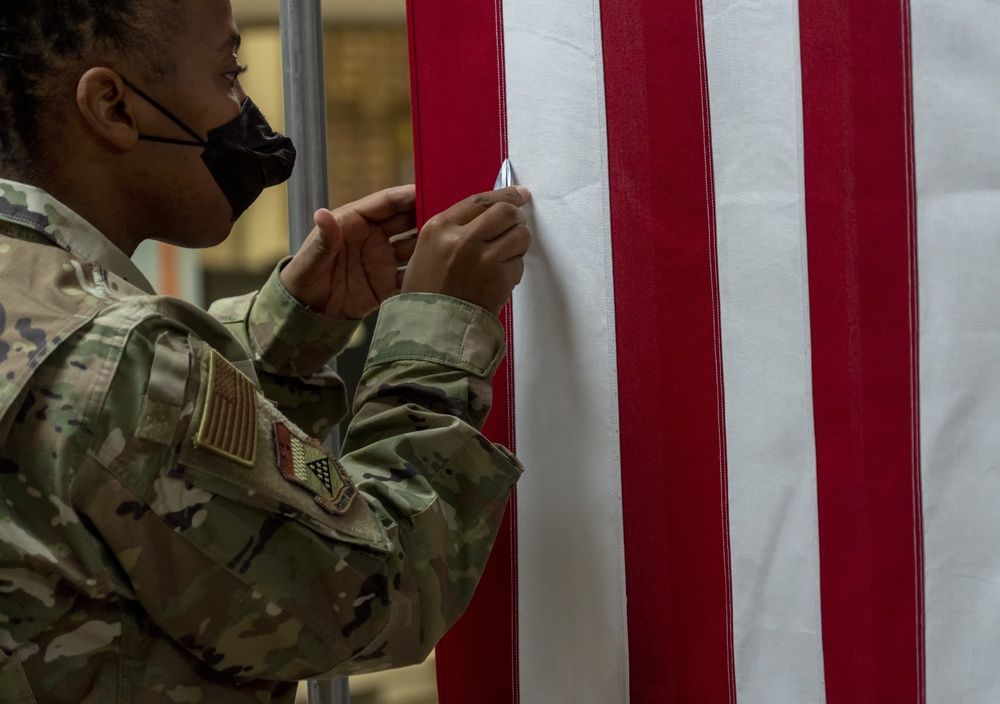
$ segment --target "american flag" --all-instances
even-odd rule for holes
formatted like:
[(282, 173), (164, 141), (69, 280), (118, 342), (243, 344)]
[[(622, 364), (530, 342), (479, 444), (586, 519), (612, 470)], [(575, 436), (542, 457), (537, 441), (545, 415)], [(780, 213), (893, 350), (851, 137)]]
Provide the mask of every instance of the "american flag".
[(255, 388), (252, 382), (217, 352), (211, 349), (209, 355), (207, 391), (204, 400), (201, 420), (195, 440), (196, 445), (245, 465), (253, 466), (256, 448), (257, 420)]
[(438, 651), (442, 704), (816, 704), (1000, 703), (1000, 128), (1000, 3), (971, 0), (603, 0), (409, 0), (417, 174), (424, 217), (489, 184), (508, 155), (517, 181), (531, 189), (535, 241), (511, 308), (504, 314), (513, 352), (497, 380), (488, 434), (516, 449), (527, 468), (475, 602)]

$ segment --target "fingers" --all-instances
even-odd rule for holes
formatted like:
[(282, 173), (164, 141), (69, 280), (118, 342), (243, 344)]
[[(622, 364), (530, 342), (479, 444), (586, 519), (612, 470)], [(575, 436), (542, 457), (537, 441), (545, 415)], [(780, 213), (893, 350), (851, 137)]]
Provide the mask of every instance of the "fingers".
[(376, 233), (387, 239), (414, 229), (416, 225), (415, 190), (414, 186), (401, 186), (381, 191), (344, 206), (334, 209), (332, 213), (345, 237), (351, 241), (369, 236)]
[(416, 229), (416, 214), (415, 210), (405, 212), (393, 215), (373, 225), (386, 237), (394, 237)]
[(417, 241), (416, 237), (411, 237), (394, 241), (391, 244), (397, 264), (402, 265), (407, 264), (413, 255), (417, 245)]
[[(364, 238), (376, 233), (387, 239), (397, 250), (393, 238), (410, 233), (416, 233), (416, 211), (412, 210), (390, 215), (380, 222), (370, 222), (357, 211), (351, 209), (353, 205), (329, 211), (324, 209), (316, 213), (317, 222), (327, 223), (326, 228), (331, 230), (335, 224), (341, 235), (350, 239)], [(401, 253), (397, 258), (402, 257), (402, 261), (407, 260), (412, 253), (414, 244), (406, 244), (398, 248)]]
[(525, 268), (523, 256), (521, 256), (508, 260), (505, 264), (508, 280), (512, 288), (520, 284), (524, 273)]
[(467, 225), (472, 238), (485, 242), (492, 242), (514, 228), (526, 226), (527, 218), (521, 208), (510, 203), (504, 202), (495, 204), (473, 221)]
[[(429, 220), (422, 229), (410, 262), (400, 283), (402, 291), (444, 294), (465, 300), (497, 314), (509, 298), (513, 287), (519, 283), (524, 273), (524, 256), (531, 242), (527, 219), (521, 208), (530, 198), (530, 193), (522, 187), (512, 187), (478, 195), (467, 199)], [(399, 255), (405, 255), (403, 238), (397, 238), (392, 244), (400, 248)]]
[(518, 208), (526, 204), (530, 199), (530, 193), (526, 188), (519, 186), (507, 188), (475, 195), (460, 202), (437, 217), (439, 217), (457, 225), (466, 225), (475, 220), (498, 204), (505, 204)]
[[(348, 212), (353, 211), (372, 223), (380, 223), (396, 216), (411, 217), (415, 224), (416, 191), (414, 185), (404, 185), (383, 190), (336, 209), (338, 213), (342, 211)], [(412, 228), (414, 223), (404, 228), (400, 232)]]
[(497, 261), (506, 262), (522, 257), (526, 254), (531, 244), (531, 232), (525, 225), (520, 225), (506, 231), (500, 236), (488, 243), (488, 251)]

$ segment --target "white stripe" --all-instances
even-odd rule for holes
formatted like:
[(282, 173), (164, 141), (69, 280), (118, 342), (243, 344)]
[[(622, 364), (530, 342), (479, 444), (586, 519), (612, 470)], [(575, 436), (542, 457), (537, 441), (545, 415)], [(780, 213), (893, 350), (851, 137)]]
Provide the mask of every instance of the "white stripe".
[(525, 704), (612, 704), (628, 702), (627, 637), (613, 294), (610, 242), (609, 192), (600, 27), (597, 3), (590, 0), (506, 0), (504, 6), (509, 146), (515, 180), (532, 189), (535, 240), (526, 264), (526, 278), (515, 294), (514, 319), (517, 450), (528, 469), (518, 488), (519, 617), (521, 701)]
[(917, 171), (920, 316), (921, 443), (925, 549), (925, 597), (928, 704), (990, 703), (1000, 701), (1000, 547), (1000, 203), (1000, 4), (975, 0), (912, 0), (916, 164)]
[(713, 142), (728, 456), (729, 507), (737, 700), (752, 704), (780, 703), (815, 704), (825, 702), (821, 629), (816, 469), (814, 440), (805, 237), (803, 136), (797, 2), (790, 0), (744, 3), (731, 0), (704, 0)]

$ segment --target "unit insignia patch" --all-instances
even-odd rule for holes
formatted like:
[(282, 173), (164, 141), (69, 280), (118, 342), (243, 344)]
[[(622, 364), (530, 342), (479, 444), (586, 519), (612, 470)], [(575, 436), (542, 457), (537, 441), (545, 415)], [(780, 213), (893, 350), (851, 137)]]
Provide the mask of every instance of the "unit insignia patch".
[(282, 474), (286, 479), (303, 487), (313, 494), (316, 503), (329, 512), (340, 515), (347, 511), (358, 491), (342, 467), (317, 440), (307, 437), (303, 438), (282, 422), (276, 420), (274, 424), (278, 466)]

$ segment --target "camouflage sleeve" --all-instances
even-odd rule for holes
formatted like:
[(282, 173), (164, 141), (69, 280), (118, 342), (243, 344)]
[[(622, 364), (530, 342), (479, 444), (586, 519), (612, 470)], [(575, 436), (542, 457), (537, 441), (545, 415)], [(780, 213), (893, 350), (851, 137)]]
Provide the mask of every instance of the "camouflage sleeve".
[[(478, 432), (486, 418), (492, 399), (491, 379), (504, 354), (504, 331), (495, 316), (480, 308), (452, 298), (422, 294), (406, 294), (388, 300), (381, 309), (365, 371), (355, 401), (356, 414), (345, 438), (343, 462), (386, 526), (399, 526), (393, 537), (400, 555), (410, 556), (412, 572), (401, 575), (402, 584), (425, 585), (424, 597), (413, 602), (411, 615), (394, 614), (394, 618), (416, 618), (423, 624), (419, 632), (406, 629), (402, 620), (395, 623), (378, 639), (384, 644), (405, 632), (415, 653), (425, 654), (464, 610), (472, 596), (493, 545), (510, 490), (523, 468), (504, 447), (491, 444)], [(380, 665), (397, 664), (390, 652), (383, 652), (375, 662)]]
[(210, 314), (222, 322), (251, 354), (264, 394), (292, 420), (314, 437), (325, 438), (347, 412), (347, 398), (342, 378), (326, 368), (327, 363), (345, 348), (358, 326), (359, 321), (332, 321), (308, 309), (293, 298), (282, 285), (278, 275), (287, 260), (280, 263), (259, 292), (215, 302), (209, 309)]
[(481, 422), (490, 404), (488, 380), (501, 356), (503, 330), (487, 312), (440, 296), (403, 296), (386, 303), (343, 461), (339, 463), (254, 390), (252, 384), (207, 344), (163, 323), (148, 324), (131, 335), (110, 385), (92, 437), (100, 439), (77, 471), (78, 504), (110, 550), (148, 617), (177, 643), (214, 670), (243, 679), (293, 680), (331, 673), (344, 674), (420, 662), (466, 606), (484, 566), (520, 465), (507, 452), (486, 442), (472, 425)]

